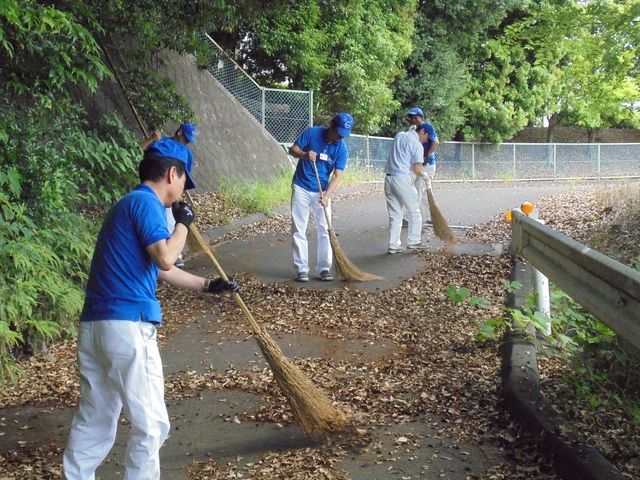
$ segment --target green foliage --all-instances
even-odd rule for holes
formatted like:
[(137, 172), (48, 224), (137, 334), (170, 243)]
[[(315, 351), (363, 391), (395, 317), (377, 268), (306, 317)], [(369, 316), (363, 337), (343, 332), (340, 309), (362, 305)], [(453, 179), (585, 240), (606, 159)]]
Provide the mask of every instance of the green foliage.
[(136, 110), (150, 131), (161, 128), (169, 122), (180, 123), (186, 120), (197, 121), (186, 99), (177, 90), (175, 82), (164, 77), (157, 71), (150, 69), (149, 65), (142, 60), (141, 64), (129, 66), (122, 76), (123, 81), (127, 86), (128, 93)]
[(100, 122), (97, 130), (89, 131), (79, 109), (67, 102), (43, 108), (41, 104), (25, 108), (8, 108), (0, 112), (0, 266), (0, 380), (12, 379), (18, 371), (14, 363), (14, 356), (60, 336), (73, 333), (83, 301), (82, 284), (86, 279), (96, 234), (96, 225), (77, 213), (84, 206), (89, 205), (104, 208), (110, 205), (136, 182), (135, 173), (140, 151), (136, 141), (116, 117), (107, 117)]
[[(277, 177), (266, 182), (261, 181), (243, 182), (233, 182), (227, 179), (221, 179), (218, 189), (230, 206), (245, 214), (258, 213), (273, 214), (275, 208), (290, 201), (291, 193), (292, 171), (286, 168)], [(371, 173), (363, 167), (361, 168), (349, 166), (342, 174), (339, 185), (343, 187), (371, 180)]]
[(560, 123), (585, 127), (589, 129), (594, 129), (622, 124), (637, 128), (640, 124), (640, 114), (634, 104), (640, 100), (640, 83), (638, 73), (638, 63), (640, 59), (640, 36), (638, 32), (637, 19), (639, 11), (636, 2), (620, 2), (612, 0), (581, 2), (575, 9), (574, 24), (571, 29), (571, 35), (565, 38), (565, 42), (571, 42), (565, 63), (562, 92), (559, 101), (561, 109)]
[(132, 135), (116, 117), (106, 117), (95, 131), (84, 131), (87, 127), (86, 121), (81, 117), (79, 107), (64, 102), (53, 108), (43, 108), (39, 105), (25, 109), (7, 109), (0, 113), (0, 164), (12, 172), (12, 191), (20, 190), (20, 194), (15, 196), (15, 200), (26, 203), (30, 216), (36, 218), (54, 216), (61, 212), (75, 210), (79, 199), (90, 205), (105, 206), (109, 205), (136, 183), (136, 173), (140, 150)]
[(454, 285), (450, 284), (447, 288), (446, 292), (449, 299), (451, 301), (454, 303), (460, 303), (470, 296), (470, 292), (467, 288), (463, 287), (458, 287)]
[(346, 3), (333, 0), (326, 2), (282, 0), (258, 4), (252, 2), (251, 13), (233, 25), (231, 35), (223, 25), (213, 36), (230, 51), (239, 52), (239, 61), (262, 83), (287, 83), (295, 88), (313, 89), (315, 93), (317, 123), (324, 123), (334, 111), (347, 110), (355, 116), (357, 131), (365, 133), (375, 132), (387, 122), (388, 116), (399, 107), (389, 86), (402, 72), (402, 63), (412, 50), (411, 41), (417, 2), (413, 0), (357, 0)]
[(505, 289), (508, 293), (514, 293), (523, 287), (522, 283), (518, 281), (513, 281), (503, 280), (503, 285)]
[[(18, 94), (27, 95), (49, 94), (53, 92), (60, 92), (70, 84), (82, 83), (91, 91), (95, 90), (99, 81), (107, 75), (108, 71), (100, 58), (100, 49), (89, 29), (73, 15), (62, 11), (53, 6), (32, 0), (0, 0), (0, 64), (4, 66), (1, 73), (8, 87)], [(100, 29), (96, 23), (89, 26), (94, 29)]]

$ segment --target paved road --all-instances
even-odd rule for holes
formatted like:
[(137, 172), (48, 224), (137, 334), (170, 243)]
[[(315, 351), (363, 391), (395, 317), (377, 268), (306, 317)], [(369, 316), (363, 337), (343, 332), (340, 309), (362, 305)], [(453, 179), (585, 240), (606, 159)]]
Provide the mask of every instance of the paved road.
[[(354, 284), (350, 286), (367, 290), (390, 287), (409, 277), (423, 266), (415, 255), (387, 255), (388, 218), (384, 196), (381, 186), (377, 184), (377, 192), (350, 200), (336, 202), (333, 211), (333, 223), (341, 247), (351, 261), (362, 270), (384, 277), (382, 281)], [(470, 226), (488, 221), (510, 208), (519, 207), (524, 200), (534, 202), (542, 196), (564, 190), (570, 187), (546, 184), (495, 186), (468, 186), (457, 184), (437, 184), (434, 193), (438, 206), (451, 225)], [(288, 230), (273, 236), (248, 238), (221, 245), (215, 249), (223, 268), (229, 272), (251, 272), (265, 282), (288, 282), (294, 286), (305, 288), (336, 288), (336, 283), (325, 283), (311, 275), (311, 283), (303, 284), (292, 281), (294, 273), (291, 257), (290, 235)], [(456, 252), (473, 254), (494, 253), (503, 246), (497, 245), (485, 245), (462, 242), (456, 246)], [(443, 246), (430, 229), (425, 229), (423, 241), (436, 251)], [(311, 263), (315, 261), (315, 227), (310, 227), (309, 250)], [(190, 264), (195, 269), (210, 269), (210, 265), (205, 260)], [(403, 243), (406, 239), (406, 229), (403, 229)], [(310, 263), (313, 275), (314, 264)], [(462, 235), (464, 230), (456, 230)]]
[[(246, 392), (226, 390), (205, 392), (199, 397), (182, 400), (169, 404), (172, 427), (171, 436), (161, 451), (163, 479), (185, 479), (184, 469), (195, 460), (208, 460), (251, 462), (268, 452), (313, 445), (296, 425), (281, 427), (264, 423), (236, 423), (231, 421), (237, 412), (254, 411), (262, 402), (260, 397)], [(384, 451), (393, 451), (393, 438), (408, 435), (423, 439), (413, 453), (413, 462), (405, 458), (390, 464), (379, 464), (373, 454), (355, 454), (339, 465), (352, 479), (433, 478), (463, 479), (469, 474), (480, 474), (500, 456), (487, 445), (461, 445), (455, 439), (442, 436), (444, 427), (436, 416), (426, 416), (419, 421), (403, 425), (390, 425), (375, 432)], [(384, 280), (364, 284), (350, 285), (349, 288), (377, 289), (390, 287), (409, 277), (422, 266), (420, 258), (410, 254), (386, 255), (387, 235), (387, 218), (383, 193), (379, 192), (337, 202), (334, 208), (334, 223), (342, 247), (352, 261), (362, 269), (383, 276)], [(172, 335), (162, 352), (166, 374), (202, 368), (211, 365), (222, 371), (230, 364), (239, 369), (262, 360), (255, 342), (242, 338), (222, 338), (210, 329), (210, 319), (204, 314)], [(540, 184), (493, 187), (438, 185), (435, 194), (439, 206), (451, 224), (468, 226), (487, 221), (508, 208), (517, 206), (526, 200), (535, 202), (540, 196), (564, 190), (569, 187)], [(345, 282), (324, 282), (314, 279), (306, 285), (293, 282), (288, 231), (276, 235), (236, 240), (217, 247), (217, 256), (227, 272), (251, 272), (266, 282), (288, 282), (300, 288), (342, 288)], [(48, 442), (64, 445), (72, 412), (68, 409), (54, 410), (26, 407), (0, 410), (3, 423), (10, 426), (0, 438), (0, 453), (15, 449), (18, 441), (26, 442), (26, 448)], [(383, 344), (372, 346), (367, 342), (330, 340), (306, 335), (272, 335), (288, 356), (312, 356), (359, 355), (362, 360), (372, 360), (393, 352), (394, 346)], [(120, 478), (127, 426), (121, 426), (116, 446), (98, 472), (102, 479)], [(502, 246), (463, 244), (457, 250), (471, 253), (497, 253)], [(188, 262), (186, 267), (195, 272), (210, 273), (211, 269), (205, 258), (194, 256)], [(442, 245), (427, 231), (424, 240), (436, 250)], [(312, 248), (316, 241), (312, 232), (310, 241)]]

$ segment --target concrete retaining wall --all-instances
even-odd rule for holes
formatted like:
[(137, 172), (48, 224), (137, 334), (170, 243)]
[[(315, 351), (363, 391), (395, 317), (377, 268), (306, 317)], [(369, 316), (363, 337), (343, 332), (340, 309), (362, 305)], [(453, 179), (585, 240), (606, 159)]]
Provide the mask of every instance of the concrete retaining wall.
[[(196, 69), (194, 58), (167, 52), (163, 74), (175, 82), (178, 90), (188, 101), (196, 116), (199, 129), (198, 143), (191, 146), (196, 162), (194, 178), (198, 191), (215, 190), (221, 179), (244, 180), (267, 179), (272, 178), (283, 169), (290, 169), (290, 163), (283, 149), (249, 112), (224, 89), (211, 74), (206, 71)], [(166, 126), (166, 131), (173, 133), (176, 125)]]
[[(198, 142), (190, 147), (195, 157), (194, 179), (200, 192), (216, 190), (222, 178), (234, 182), (246, 180), (263, 180), (275, 177), (283, 169), (291, 170), (290, 161), (282, 148), (242, 105), (238, 102), (206, 71), (196, 69), (194, 58), (167, 51), (164, 56), (166, 61), (161, 73), (175, 82), (178, 90), (186, 99), (196, 115), (199, 131)], [(94, 95), (81, 88), (72, 88), (72, 96), (85, 107), (92, 127), (105, 114), (116, 112), (139, 138), (143, 139), (143, 134), (122, 90), (115, 80), (104, 80)], [(171, 136), (178, 127), (177, 123), (163, 126), (164, 133)], [(113, 49), (109, 48), (114, 61), (120, 60)]]

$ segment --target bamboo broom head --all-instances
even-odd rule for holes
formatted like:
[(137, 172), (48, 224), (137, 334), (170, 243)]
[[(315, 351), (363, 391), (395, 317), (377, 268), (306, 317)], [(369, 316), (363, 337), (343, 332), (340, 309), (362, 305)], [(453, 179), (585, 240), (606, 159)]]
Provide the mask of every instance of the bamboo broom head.
[(432, 189), (427, 189), (427, 193), (430, 213), (435, 235), (446, 243), (449, 244), (453, 244), (456, 242), (456, 238), (445, 218), (440, 211), (436, 204)]
[(315, 438), (348, 430), (353, 422), (349, 415), (339, 409), (292, 363), (285, 357), (278, 346), (264, 330), (259, 334), (255, 335), (256, 340), (265, 358), (270, 366), (276, 381), (287, 400), (295, 416), (308, 436)]
[[(293, 412), (306, 434), (312, 437), (318, 437), (347, 430), (352, 422), (351, 418), (345, 413), (340, 410), (293, 364), (285, 357), (279, 347), (271, 338), (266, 331), (255, 319), (243, 301), (239, 293), (233, 293), (234, 299), (251, 325), (256, 341), (269, 365), (276, 381), (281, 391), (286, 398)], [(225, 280), (229, 279), (213, 254), (209, 245), (205, 242), (196, 226), (192, 224), (189, 229), (197, 244), (209, 258), (219, 274)]]
[(355, 281), (359, 282), (379, 280), (383, 278), (382, 277), (362, 271), (355, 266), (348, 258), (340, 246), (337, 238), (333, 229), (329, 229), (330, 241), (334, 256), (336, 266), (347, 281)]

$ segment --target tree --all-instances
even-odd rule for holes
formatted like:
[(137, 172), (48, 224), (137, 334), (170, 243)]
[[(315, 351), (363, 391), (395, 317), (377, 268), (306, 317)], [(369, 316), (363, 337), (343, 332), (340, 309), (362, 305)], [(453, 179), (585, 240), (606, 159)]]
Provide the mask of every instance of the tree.
[(510, 12), (521, 7), (525, 2), (518, 0), (495, 1), (487, 0), (465, 0), (454, 2), (449, 2), (442, 0), (420, 1), (419, 15), (413, 40), (414, 50), (405, 64), (405, 75), (394, 84), (394, 91), (402, 107), (395, 112), (391, 127), (384, 132), (391, 135), (404, 126), (404, 114), (409, 107), (419, 104), (436, 124), (441, 137), (450, 138), (465, 122), (465, 112), (462, 101), (470, 87), (472, 66), (477, 62), (474, 56), (477, 45), (483, 42), (490, 30), (496, 28)]
[(571, 46), (568, 56), (567, 67), (564, 71), (564, 82), (563, 95), (559, 102), (561, 111), (560, 120), (563, 124), (579, 125), (589, 130), (589, 141), (595, 141), (595, 132), (600, 128), (618, 125), (640, 126), (640, 115), (637, 110), (637, 105), (640, 100), (639, 66), (640, 35), (637, 17), (640, 13), (640, 3), (609, 0), (596, 0), (588, 2), (583, 2), (577, 6), (579, 14), (576, 18)]
[(316, 92), (316, 117), (325, 122), (337, 110), (348, 110), (355, 116), (357, 130), (371, 133), (381, 127), (398, 105), (389, 86), (402, 71), (402, 63), (410, 53), (416, 6), (416, 0), (355, 0), (347, 3), (331, 0), (320, 2), (309, 0), (303, 1), (284, 0), (265, 2), (242, 22), (223, 31), (215, 31), (213, 36), (236, 54), (239, 60), (251, 74), (263, 83), (286, 83), (293, 88), (312, 89)]

